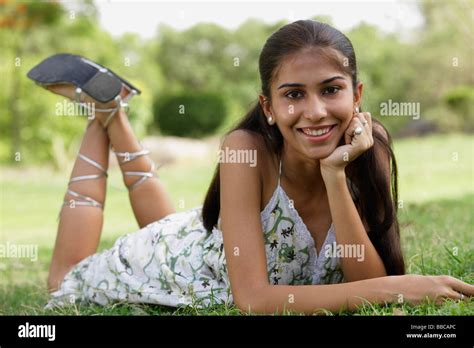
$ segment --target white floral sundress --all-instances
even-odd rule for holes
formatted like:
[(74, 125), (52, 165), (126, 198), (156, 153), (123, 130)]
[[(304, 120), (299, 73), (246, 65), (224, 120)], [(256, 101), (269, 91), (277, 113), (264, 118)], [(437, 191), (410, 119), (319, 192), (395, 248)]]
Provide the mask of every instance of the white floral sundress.
[[(71, 269), (65, 277), (59, 289), (52, 293), (46, 309), (78, 302), (86, 302), (106, 305), (114, 302), (149, 303), (177, 307), (192, 305), (199, 307), (233, 302), (227, 271), (220, 221), (210, 234), (204, 227), (202, 220), (202, 207), (198, 206), (187, 211), (174, 213), (150, 224), (137, 231), (118, 238), (113, 247), (85, 258)], [(344, 280), (338, 257), (324, 254), (325, 246), (335, 243), (335, 235), (332, 223), (318, 256), (313, 238), (280, 183), (282, 165), (280, 160), (278, 184), (269, 202), (261, 213), (261, 219), (264, 233), (268, 275), (270, 284), (301, 285), (338, 283)]]

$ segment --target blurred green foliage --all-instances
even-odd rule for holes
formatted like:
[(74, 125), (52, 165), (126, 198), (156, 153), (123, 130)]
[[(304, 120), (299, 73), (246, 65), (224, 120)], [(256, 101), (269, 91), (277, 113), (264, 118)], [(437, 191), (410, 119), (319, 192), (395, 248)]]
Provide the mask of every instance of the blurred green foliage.
[[(154, 38), (145, 40), (134, 34), (126, 34), (116, 38), (99, 27), (97, 9), (92, 1), (68, 3), (46, 2), (39, 3), (5, 0), (0, 3), (0, 74), (3, 83), (0, 92), (0, 162), (21, 163), (52, 163), (59, 169), (75, 151), (85, 126), (86, 120), (55, 115), (55, 105), (63, 99), (37, 87), (26, 77), (26, 73), (43, 59), (55, 53), (66, 52), (83, 55), (114, 70), (142, 89), (143, 94), (132, 100), (130, 119), (139, 137), (162, 130), (153, 127), (154, 120), (160, 119), (155, 106), (170, 96), (184, 96), (191, 91), (195, 93), (211, 93), (217, 90), (226, 107), (227, 112), (206, 110), (208, 119), (223, 120), (216, 132), (222, 132), (235, 123), (257, 99), (259, 91), (258, 57), (265, 40), (286, 21), (269, 24), (251, 18), (232, 31), (214, 24), (202, 23), (183, 31), (178, 31), (166, 25), (159, 25)], [(363, 23), (344, 33), (352, 40), (358, 58), (359, 80), (364, 83), (363, 108), (377, 117), (380, 111), (380, 104), (387, 101), (420, 103), (421, 120), (436, 125), (445, 131), (472, 131), (474, 122), (472, 110), (473, 62), (473, 34), (469, 3), (457, 1), (443, 2), (425, 0), (417, 3), (424, 20), (423, 26), (408, 33), (385, 34), (376, 27)], [(403, 134), (403, 130), (420, 121), (405, 117), (379, 117), (392, 134)], [(15, 162), (19, 154), (22, 161)]]
[(215, 133), (216, 129), (221, 125), (227, 113), (224, 97), (217, 93), (192, 91), (172, 95), (165, 97), (155, 104), (154, 109), (154, 117), (155, 123), (161, 130), (163, 134), (185, 137), (198, 138)]
[(459, 115), (458, 119), (460, 128), (463, 128), (467, 131), (474, 131), (474, 122), (472, 122), (472, 110), (474, 103), (474, 88), (471, 86), (466, 86), (462, 85), (449, 90), (443, 95), (443, 100), (453, 113)]

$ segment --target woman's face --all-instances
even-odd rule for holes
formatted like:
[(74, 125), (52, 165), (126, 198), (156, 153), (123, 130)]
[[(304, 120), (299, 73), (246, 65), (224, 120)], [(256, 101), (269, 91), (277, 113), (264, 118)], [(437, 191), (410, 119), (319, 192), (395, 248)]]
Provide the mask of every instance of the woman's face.
[(362, 84), (357, 85), (357, 91), (354, 95), (351, 78), (335, 66), (331, 61), (317, 53), (314, 49), (309, 49), (285, 58), (280, 65), (278, 71), (271, 84), (271, 101), (265, 103), (262, 95), (260, 100), (267, 116), (272, 116), (284, 138), (285, 144), (289, 150), (295, 151), (304, 157), (311, 160), (324, 158), (330, 155), (338, 145), (351, 120), (354, 108), (358, 105), (362, 90)]

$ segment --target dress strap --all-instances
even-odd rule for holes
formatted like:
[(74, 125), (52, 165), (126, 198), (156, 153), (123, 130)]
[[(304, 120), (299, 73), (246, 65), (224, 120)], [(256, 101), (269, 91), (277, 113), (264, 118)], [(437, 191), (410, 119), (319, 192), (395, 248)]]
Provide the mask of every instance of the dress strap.
[(282, 161), (280, 157), (279, 164), (279, 173), (278, 182), (278, 186), (280, 186), (280, 182), (282, 170)]

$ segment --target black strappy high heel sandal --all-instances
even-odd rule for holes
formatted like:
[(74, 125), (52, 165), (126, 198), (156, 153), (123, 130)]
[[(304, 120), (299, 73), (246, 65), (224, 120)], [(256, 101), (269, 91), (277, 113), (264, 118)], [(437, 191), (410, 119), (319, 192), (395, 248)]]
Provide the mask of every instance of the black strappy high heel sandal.
[(28, 77), (40, 85), (44, 86), (56, 84), (72, 84), (86, 93), (94, 99), (101, 103), (106, 103), (111, 101), (119, 95), (123, 86), (131, 92), (131, 96), (142, 93), (141, 91), (126, 80), (122, 78), (109, 69), (82, 56), (62, 53), (63, 54), (56, 54), (47, 58), (30, 70), (27, 74)]
[[(111, 70), (82, 56), (62, 53), (50, 56), (34, 67), (26, 75), (38, 84), (44, 87), (62, 84), (70, 84), (76, 87), (75, 94), (75, 101), (90, 112), (110, 112), (104, 123), (105, 129), (119, 109), (128, 107), (127, 103), (132, 97), (141, 93), (141, 91), (129, 82), (116, 74)], [(111, 108), (90, 110), (89, 105), (81, 100), (82, 91), (100, 103), (107, 103), (115, 100), (115, 107)], [(122, 86), (129, 92), (123, 100), (121, 96)]]

